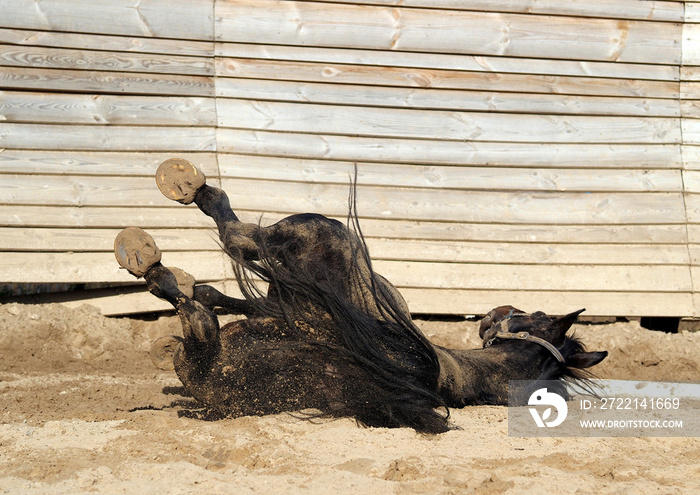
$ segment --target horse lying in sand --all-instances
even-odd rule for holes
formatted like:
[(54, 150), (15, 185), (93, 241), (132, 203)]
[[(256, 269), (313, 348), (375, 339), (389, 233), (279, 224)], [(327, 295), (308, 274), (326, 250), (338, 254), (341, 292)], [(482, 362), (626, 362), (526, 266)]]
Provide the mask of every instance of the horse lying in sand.
[[(180, 315), (184, 336), (159, 339), (151, 350), (156, 364), (171, 363), (187, 391), (210, 410), (224, 416), (264, 415), (286, 411), (317, 410), (319, 416), (353, 417), (367, 426), (410, 427), (423, 432), (442, 432), (448, 429), (448, 408), (484, 404), (505, 405), (508, 400), (509, 380), (580, 380), (586, 377), (585, 369), (602, 361), (608, 352), (586, 352), (580, 340), (565, 335), (581, 311), (554, 318), (539, 312), (529, 314), (509, 306), (495, 308), (482, 320), (479, 333), (485, 343), (482, 349), (460, 350), (433, 345), (413, 323), (406, 302), (390, 282), (374, 271), (358, 224), (355, 203), (351, 200), (348, 226), (318, 214), (295, 214), (267, 227), (239, 221), (224, 191), (206, 184), (205, 176), (185, 159), (169, 159), (159, 166), (155, 180), (164, 195), (185, 205), (193, 202), (216, 222), (222, 246), (232, 260), (244, 299), (230, 298), (210, 286), (198, 285), (182, 270), (163, 267), (160, 252), (150, 235), (134, 226), (123, 230), (115, 239), (115, 254), (121, 266), (137, 277), (144, 277), (151, 293), (170, 302)], [(248, 316), (220, 328), (214, 309)], [(264, 294), (254, 279), (268, 283)], [(519, 394), (510, 395), (526, 399), (526, 390)]]

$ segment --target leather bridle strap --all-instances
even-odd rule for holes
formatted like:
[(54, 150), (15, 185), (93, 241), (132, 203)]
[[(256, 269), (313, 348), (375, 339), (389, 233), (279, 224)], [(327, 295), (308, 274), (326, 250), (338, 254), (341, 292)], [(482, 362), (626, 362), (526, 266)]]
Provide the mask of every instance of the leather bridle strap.
[(496, 339), (515, 340), (522, 340), (535, 343), (545, 348), (561, 363), (565, 364), (565, 360), (563, 356), (555, 346), (549, 342), (541, 338), (531, 335), (527, 332), (523, 331), (523, 332), (512, 333), (508, 332), (508, 319), (500, 321), (500, 331), (496, 328), (485, 334), (483, 344), (484, 349), (491, 346)]

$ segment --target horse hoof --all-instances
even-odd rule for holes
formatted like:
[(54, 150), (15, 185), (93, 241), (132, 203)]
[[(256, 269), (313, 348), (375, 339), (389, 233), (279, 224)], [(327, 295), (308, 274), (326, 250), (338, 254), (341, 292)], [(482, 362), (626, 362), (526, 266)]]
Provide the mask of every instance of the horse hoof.
[(180, 338), (173, 336), (163, 336), (152, 343), (150, 350), (150, 357), (154, 365), (161, 370), (174, 370), (174, 353), (181, 342)]
[(183, 204), (188, 204), (192, 203), (198, 190), (206, 184), (206, 176), (187, 160), (178, 158), (173, 158), (165, 161), (159, 166), (156, 172), (156, 182), (163, 195), (172, 200), (178, 201)]
[(176, 267), (167, 267), (168, 270), (175, 276), (179, 290), (189, 298), (194, 298), (194, 286), (196, 282), (195, 278), (193, 276), (181, 269)]
[(128, 227), (120, 232), (115, 239), (114, 246), (115, 256), (120, 266), (136, 277), (142, 277), (150, 268), (161, 260), (161, 253), (152, 237), (143, 230), (136, 227)]

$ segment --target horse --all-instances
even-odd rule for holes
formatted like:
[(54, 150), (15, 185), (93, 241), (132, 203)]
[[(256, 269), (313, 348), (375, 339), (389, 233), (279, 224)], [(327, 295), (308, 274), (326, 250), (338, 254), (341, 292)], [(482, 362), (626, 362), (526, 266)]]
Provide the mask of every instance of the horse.
[[(186, 391), (219, 418), (307, 411), (314, 417), (353, 417), (362, 425), (373, 427), (410, 427), (420, 432), (439, 433), (450, 429), (449, 408), (488, 404), (508, 405), (508, 383), (513, 380), (586, 381), (588, 368), (603, 360), (608, 352), (587, 352), (580, 340), (566, 335), (581, 310), (558, 318), (539, 312), (529, 314), (508, 305), (491, 310), (480, 323), (483, 349), (452, 349), (432, 344), (413, 321), (406, 301), (388, 280), (375, 272), (358, 220), (355, 189), (357, 178), (352, 181), (347, 224), (313, 213), (291, 215), (269, 226), (239, 221), (224, 190), (208, 185), (204, 174), (187, 160), (175, 158), (162, 162), (156, 173), (156, 183), (165, 196), (186, 205), (193, 203), (216, 222), (220, 244), (231, 259), (243, 299), (230, 297), (207, 285), (199, 285), (182, 269), (164, 267), (155, 239), (138, 227), (127, 227), (115, 238), (115, 255), (121, 267), (137, 277), (143, 277), (151, 293), (170, 302), (181, 318), (182, 335), (157, 340), (150, 351), (156, 365), (175, 370)], [(220, 327), (217, 312), (237, 313), (246, 317)], [(512, 394), (510, 399), (525, 404), (527, 390)]]

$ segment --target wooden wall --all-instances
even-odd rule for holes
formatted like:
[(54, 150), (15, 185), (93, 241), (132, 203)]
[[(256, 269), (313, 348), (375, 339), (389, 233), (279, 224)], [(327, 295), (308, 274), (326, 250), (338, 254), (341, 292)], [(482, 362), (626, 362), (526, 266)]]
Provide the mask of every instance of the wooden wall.
[[(195, 209), (167, 202), (152, 180), (156, 165), (176, 155), (192, 160), (229, 193), (233, 206), (245, 220), (269, 223), (291, 213), (314, 211), (342, 218), (346, 215), (349, 174), (356, 163), (359, 171), (359, 210), (377, 270), (399, 286), (414, 312), (481, 314), (502, 303), (559, 314), (585, 306), (591, 315), (634, 316), (697, 316), (700, 311), (700, 31), (700, 2), (623, 0), (560, 2), (521, 0), (375, 0), (346, 2), (246, 0), (99, 0), (0, 0), (0, 278), (0, 282), (54, 283), (131, 282), (132, 278), (118, 269), (111, 252), (115, 233), (128, 224), (146, 227), (165, 250), (164, 261), (231, 289), (231, 271), (214, 240), (213, 223)], [(108, 290), (91, 301), (110, 314), (166, 307), (142, 291), (116, 296)]]

